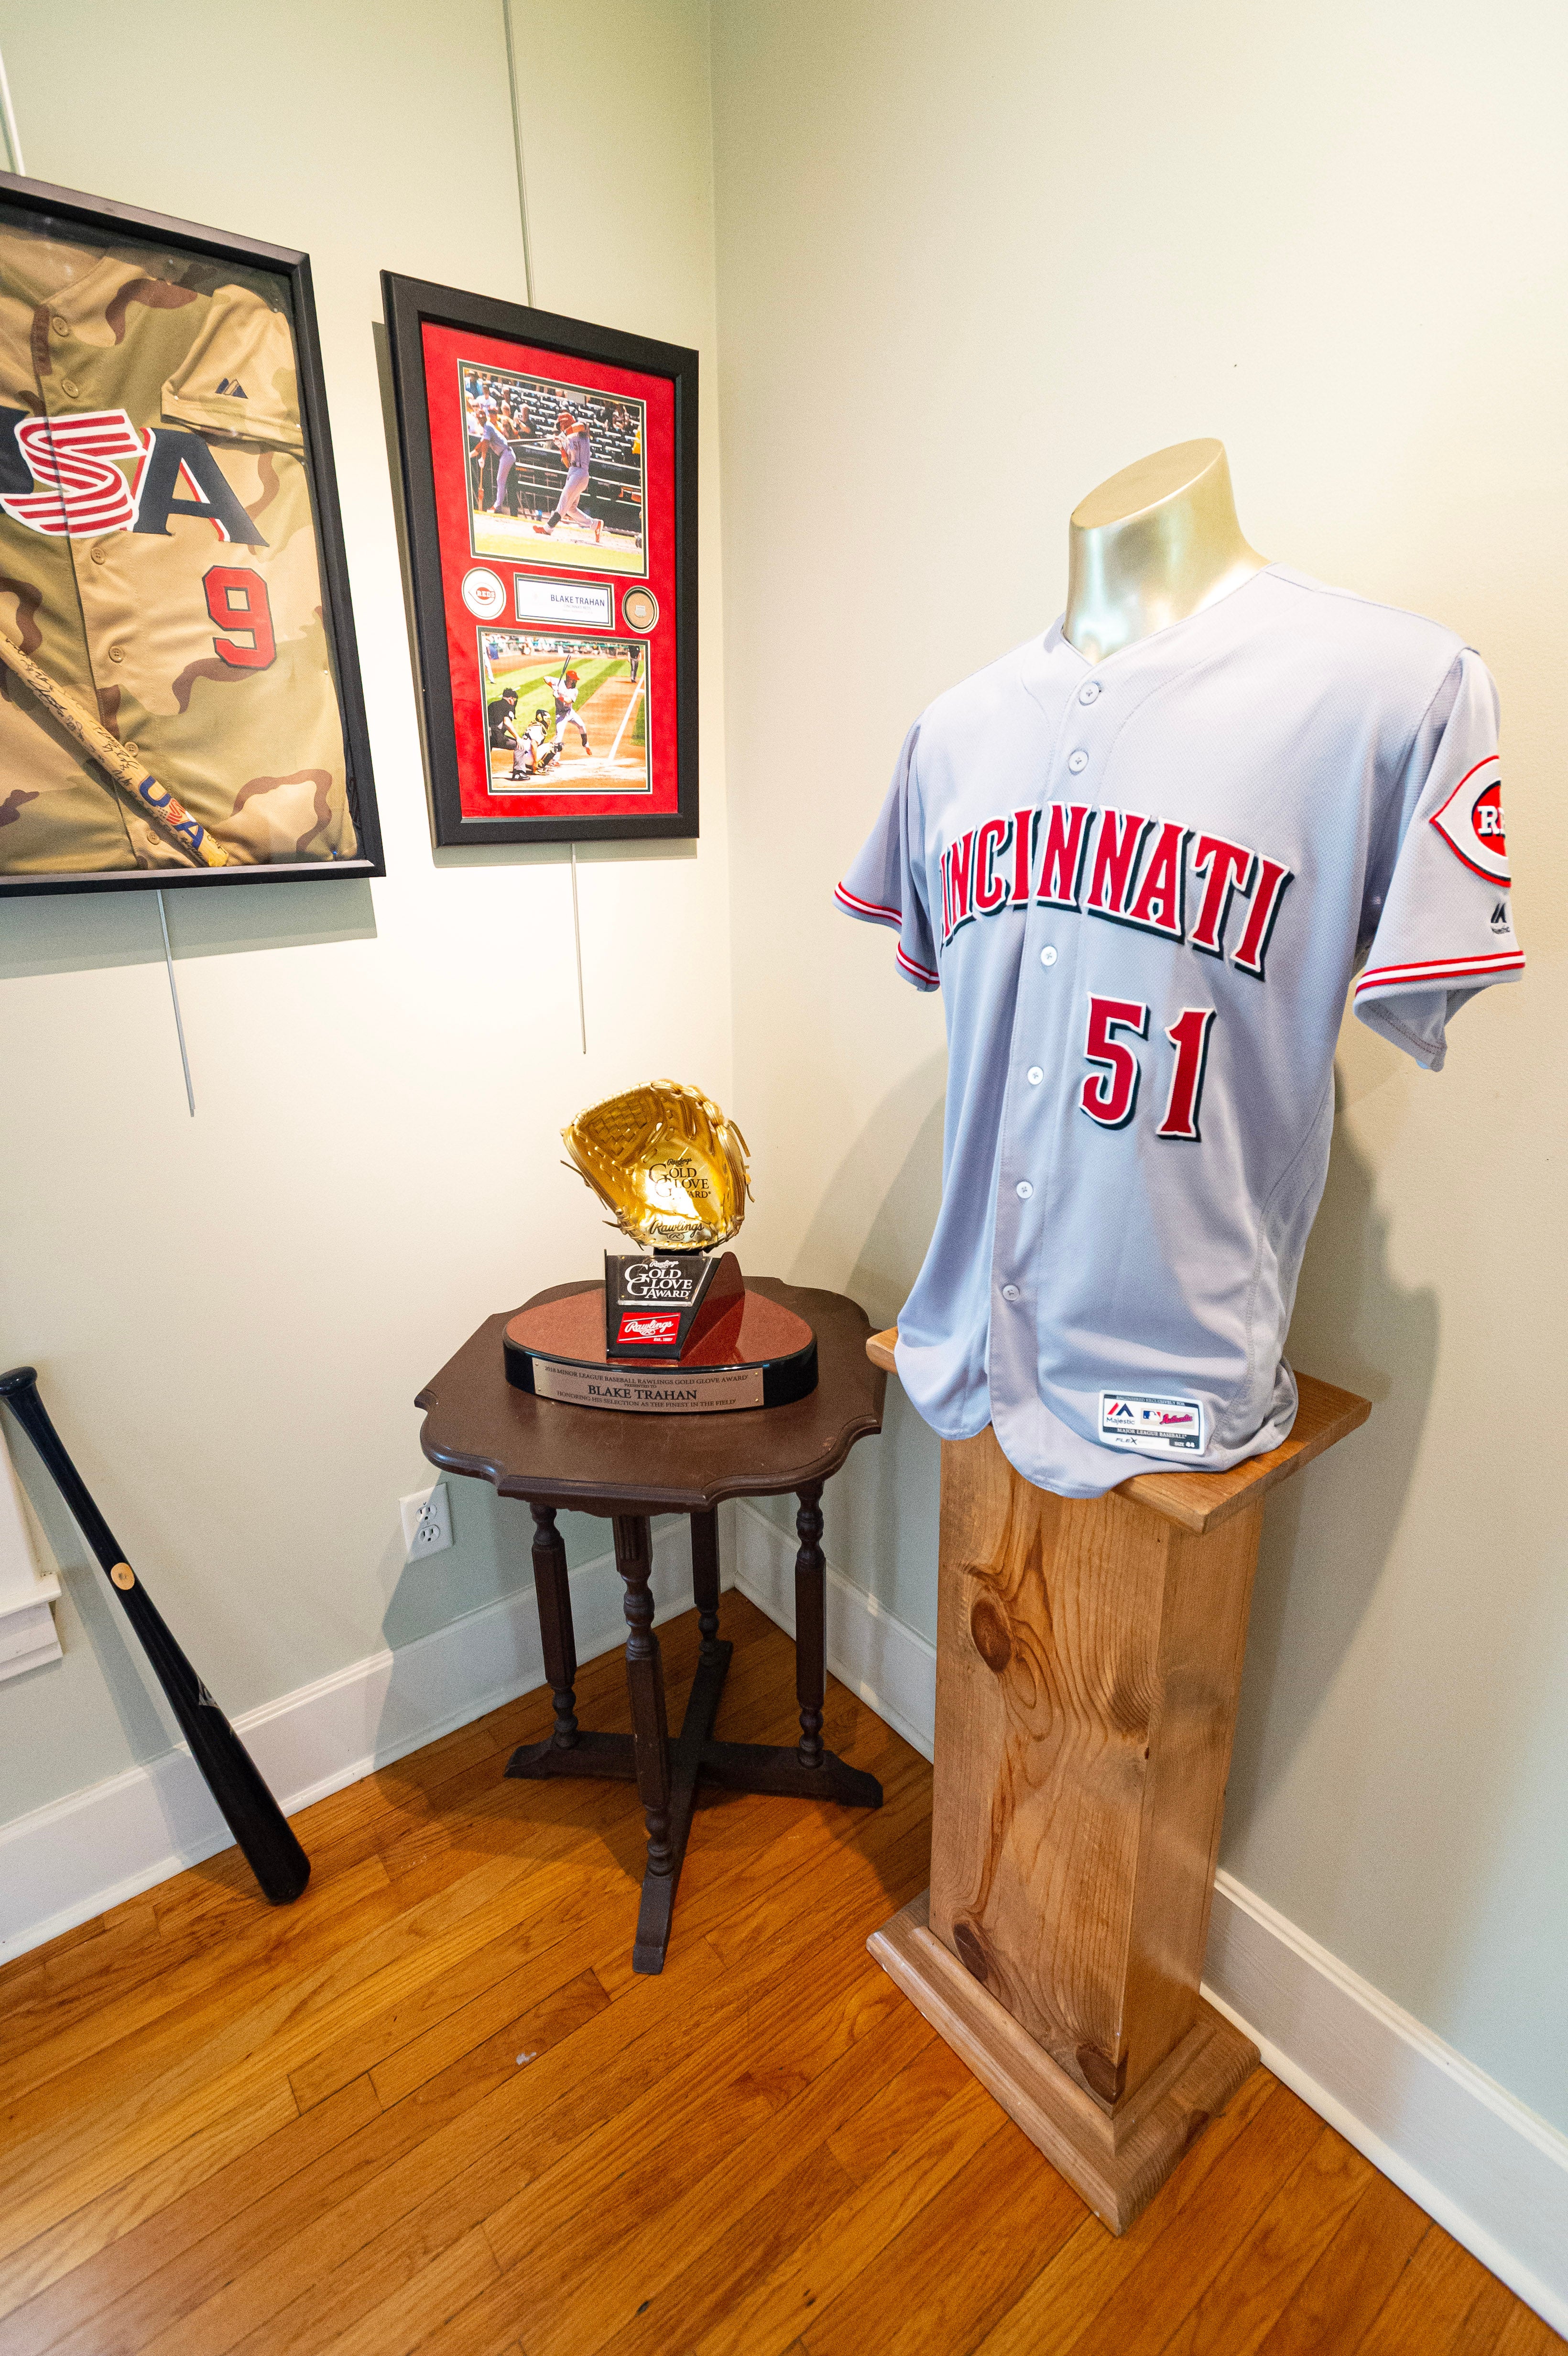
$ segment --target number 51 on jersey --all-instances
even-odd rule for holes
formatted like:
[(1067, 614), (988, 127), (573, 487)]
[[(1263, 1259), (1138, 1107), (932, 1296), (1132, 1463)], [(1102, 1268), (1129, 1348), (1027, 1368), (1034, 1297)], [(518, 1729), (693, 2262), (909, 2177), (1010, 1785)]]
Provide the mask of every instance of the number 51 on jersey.
[[(1084, 1050), (1086, 1060), (1096, 1068), (1082, 1082), (1079, 1108), (1104, 1129), (1116, 1130), (1129, 1125), (1136, 1109), (1142, 1075), (1141, 1059), (1124, 1033), (1147, 1041), (1151, 1012), (1146, 1003), (1130, 999), (1091, 995)], [(1212, 1007), (1184, 1008), (1164, 1034), (1175, 1052), (1164, 1111), (1155, 1134), (1163, 1140), (1200, 1142), (1199, 1118), (1215, 1012)]]

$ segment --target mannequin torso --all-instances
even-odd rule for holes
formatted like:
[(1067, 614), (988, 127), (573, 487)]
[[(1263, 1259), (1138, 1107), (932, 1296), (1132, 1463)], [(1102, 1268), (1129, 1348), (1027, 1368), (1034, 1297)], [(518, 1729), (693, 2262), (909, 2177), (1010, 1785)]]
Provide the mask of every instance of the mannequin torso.
[(1218, 601), (1268, 562), (1246, 542), (1236, 517), (1227, 461), (1221, 443), (1205, 438), (1168, 447), (1126, 467), (1084, 497), (1070, 518), (1069, 586), (1063, 635), (1093, 664)]

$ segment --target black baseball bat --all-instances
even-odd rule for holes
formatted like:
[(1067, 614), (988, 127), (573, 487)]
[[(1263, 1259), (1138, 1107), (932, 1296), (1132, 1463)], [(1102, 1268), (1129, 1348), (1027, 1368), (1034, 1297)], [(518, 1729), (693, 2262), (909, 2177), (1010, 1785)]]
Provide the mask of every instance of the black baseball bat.
[(53, 1478), (112, 1586), (148, 1658), (205, 1780), (267, 1899), (276, 1905), (297, 1900), (310, 1878), (310, 1861), (243, 1745), (196, 1672), (131, 1567), (61, 1441), (38, 1393), (36, 1368), (20, 1365), (0, 1375), (0, 1398), (11, 1408)]

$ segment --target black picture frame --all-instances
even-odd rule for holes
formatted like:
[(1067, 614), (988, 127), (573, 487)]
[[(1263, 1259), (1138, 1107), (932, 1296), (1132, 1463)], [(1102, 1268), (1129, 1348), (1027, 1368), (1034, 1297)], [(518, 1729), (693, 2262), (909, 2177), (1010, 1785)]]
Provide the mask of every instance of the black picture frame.
[[(434, 841), (442, 848), (513, 843), (697, 838), (699, 830), (698, 715), (698, 354), (689, 348), (384, 271), (382, 287), (400, 452), (403, 510)], [(676, 807), (663, 811), (475, 817), (463, 811), (435, 466), (426, 380), (424, 330), (428, 325), (547, 350), (568, 368), (576, 359), (668, 380), (674, 396), (674, 574), (676, 596)]]
[(379, 877), (386, 874), (329, 426), (309, 257), (305, 252), (1, 171), (0, 199), (19, 210), (62, 221), (106, 239), (145, 238), (149, 243), (270, 273), (287, 281), (298, 375), (298, 402), (313, 507), (326, 633), (342, 727), (348, 801), (360, 849), (350, 857), (231, 865), (218, 869), (173, 867), (76, 873), (0, 874), (0, 898), (88, 892), (160, 891)]

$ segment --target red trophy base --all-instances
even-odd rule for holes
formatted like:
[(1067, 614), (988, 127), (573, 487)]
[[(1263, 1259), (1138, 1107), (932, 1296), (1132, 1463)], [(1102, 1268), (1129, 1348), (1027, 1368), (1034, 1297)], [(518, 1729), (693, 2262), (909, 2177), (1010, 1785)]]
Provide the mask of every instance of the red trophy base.
[(725, 1253), (679, 1357), (611, 1358), (605, 1344), (604, 1286), (599, 1284), (520, 1310), (504, 1329), (506, 1378), (514, 1387), (556, 1402), (617, 1411), (666, 1414), (719, 1412), (787, 1405), (812, 1393), (817, 1383), (816, 1345), (810, 1325), (790, 1310), (745, 1288), (735, 1255)]

